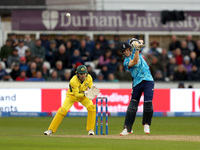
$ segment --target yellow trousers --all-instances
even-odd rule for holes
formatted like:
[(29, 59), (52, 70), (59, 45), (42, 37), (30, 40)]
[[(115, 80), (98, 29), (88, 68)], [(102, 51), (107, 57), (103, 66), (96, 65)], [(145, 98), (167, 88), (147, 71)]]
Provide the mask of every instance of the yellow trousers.
[(83, 98), (79, 100), (76, 99), (71, 96), (69, 96), (67, 95), (63, 104), (62, 107), (59, 108), (48, 129), (48, 130), (52, 130), (53, 132), (54, 133), (55, 133), (58, 127), (63, 119), (67, 114), (67, 113), (72, 106), (75, 102), (80, 102), (83, 106), (87, 108), (88, 111), (87, 122), (86, 130), (88, 131), (91, 130), (89, 129), (94, 130), (96, 114), (96, 110), (95, 106), (94, 106), (92, 101), (86, 97)]

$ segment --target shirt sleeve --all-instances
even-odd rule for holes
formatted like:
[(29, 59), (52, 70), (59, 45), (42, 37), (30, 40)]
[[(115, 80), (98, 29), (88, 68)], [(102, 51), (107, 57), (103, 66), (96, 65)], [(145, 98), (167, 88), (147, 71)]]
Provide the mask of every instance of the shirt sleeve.
[(73, 93), (76, 98), (83, 98), (84, 97), (84, 93), (82, 91), (80, 94), (79, 89), (76, 83), (74, 82), (70, 82), (70, 89), (72, 93)]
[(88, 75), (90, 79), (89, 83), (89, 87), (90, 89), (93, 85), (93, 80), (91, 76), (91, 75), (88, 74)]

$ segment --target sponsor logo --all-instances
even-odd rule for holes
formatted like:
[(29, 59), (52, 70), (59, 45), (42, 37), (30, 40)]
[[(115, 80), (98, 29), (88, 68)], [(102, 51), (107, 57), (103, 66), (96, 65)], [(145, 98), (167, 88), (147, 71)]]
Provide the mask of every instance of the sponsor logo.
[(48, 30), (52, 30), (57, 26), (59, 17), (59, 13), (57, 11), (53, 11), (45, 10), (46, 11), (42, 11), (42, 20), (43, 24)]

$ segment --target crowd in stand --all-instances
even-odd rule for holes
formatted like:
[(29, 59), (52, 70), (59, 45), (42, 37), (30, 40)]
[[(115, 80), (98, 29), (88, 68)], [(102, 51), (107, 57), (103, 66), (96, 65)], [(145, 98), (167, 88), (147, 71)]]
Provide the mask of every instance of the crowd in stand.
[[(85, 36), (81, 41), (77, 40), (75, 35), (71, 35), (67, 41), (62, 40), (64, 35), (58, 34), (54, 40), (49, 40), (47, 34), (41, 34), (40, 38), (33, 41), (29, 35), (25, 35), (23, 39), (17, 39), (15, 34), (13, 33), (1, 48), (0, 55), (1, 59), (0, 68), (0, 80), (3, 81), (69, 81), (74, 74), (77, 66), (82, 64), (86, 64), (89, 73), (95, 82), (108, 82), (131, 81), (132, 79), (130, 73), (124, 70), (123, 65), (123, 56), (119, 48), (121, 43), (120, 36), (116, 35), (110, 41), (106, 39), (104, 35), (100, 35), (94, 40), (90, 40), (90, 36)], [(149, 66), (153, 76), (156, 81), (193, 81), (200, 80), (200, 40), (196, 41), (193, 40), (191, 35), (188, 35), (185, 41), (179, 41), (176, 36), (172, 36), (171, 43), (169, 44), (169, 48), (160, 48), (157, 41), (152, 42), (146, 55), (142, 53)], [(95, 69), (101, 70), (96, 74)], [(8, 68), (12, 71), (7, 72)]]

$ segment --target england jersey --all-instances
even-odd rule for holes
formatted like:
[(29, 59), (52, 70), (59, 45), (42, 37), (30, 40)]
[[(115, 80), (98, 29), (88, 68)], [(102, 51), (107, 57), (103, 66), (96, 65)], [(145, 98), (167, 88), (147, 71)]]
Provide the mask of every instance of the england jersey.
[(149, 67), (144, 59), (143, 59), (141, 54), (139, 54), (139, 60), (137, 64), (131, 67), (127, 66), (129, 65), (129, 61), (132, 60), (133, 60), (134, 56), (134, 49), (133, 52), (131, 55), (131, 56), (125, 58), (124, 61), (124, 68), (129, 71), (130, 71), (133, 79), (133, 87), (134, 87), (144, 80), (149, 81), (154, 81), (150, 71)]

